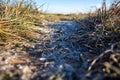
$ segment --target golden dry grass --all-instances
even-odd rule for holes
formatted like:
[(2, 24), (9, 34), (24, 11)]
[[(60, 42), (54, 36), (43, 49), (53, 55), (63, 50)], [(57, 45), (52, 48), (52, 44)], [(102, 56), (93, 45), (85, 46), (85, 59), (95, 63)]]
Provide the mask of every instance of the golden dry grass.
[(9, 2), (5, 1), (1, 2), (0, 5), (0, 11), (1, 9), (0, 14), (0, 42), (6, 42), (10, 41), (14, 39), (19, 40), (27, 40), (25, 39), (32, 41), (30, 40), (34, 40), (36, 39), (35, 34), (36, 33), (32, 30), (31, 26), (32, 28), (36, 23), (36, 21), (40, 21), (38, 22), (43, 21), (40, 18), (41, 13), (33, 3), (32, 1), (29, 1), (26, 3), (23, 1), (14, 2), (14, 0), (9, 1), (9, 0), (7, 1)]

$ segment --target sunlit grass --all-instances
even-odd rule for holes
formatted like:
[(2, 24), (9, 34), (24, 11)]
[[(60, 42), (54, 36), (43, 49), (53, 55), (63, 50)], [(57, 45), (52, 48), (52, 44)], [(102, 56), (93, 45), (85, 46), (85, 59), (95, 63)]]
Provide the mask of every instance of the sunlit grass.
[(41, 21), (40, 18), (41, 13), (38, 9), (34, 4), (34, 2), (30, 0), (29, 2), (29, 0), (17, 1), (16, 2), (13, 0), (6, 0), (8, 1), (4, 1), (0, 3), (0, 11), (1, 9), (0, 14), (0, 39), (1, 37), (0, 41), (5, 42), (10, 40), (10, 39), (12, 40), (13, 38), (16, 39), (14, 38), (18, 39), (19, 37), (20, 41), (22, 39), (27, 39), (31, 41), (32, 40), (36, 39), (35, 34), (34, 36), (34, 32), (31, 27), (33, 27), (36, 23), (36, 21)]

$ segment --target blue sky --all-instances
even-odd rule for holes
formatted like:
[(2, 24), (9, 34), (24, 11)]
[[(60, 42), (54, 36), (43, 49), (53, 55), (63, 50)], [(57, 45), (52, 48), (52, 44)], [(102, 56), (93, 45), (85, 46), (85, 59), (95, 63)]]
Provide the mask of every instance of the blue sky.
[[(45, 5), (41, 7), (43, 11), (46, 11), (52, 13), (75, 13), (84, 12), (82, 13), (86, 12), (91, 11), (89, 10), (93, 8), (94, 9), (96, 8), (93, 6), (100, 7), (101, 6), (102, 0), (34, 0), (37, 4), (39, 6), (43, 4)], [(111, 0), (107, 0), (107, 4), (110, 5)]]

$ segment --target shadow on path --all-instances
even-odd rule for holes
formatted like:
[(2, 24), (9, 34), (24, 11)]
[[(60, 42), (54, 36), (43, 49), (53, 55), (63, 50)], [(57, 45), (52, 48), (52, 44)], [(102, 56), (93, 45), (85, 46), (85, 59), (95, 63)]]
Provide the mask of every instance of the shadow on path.
[(45, 25), (45, 27), (40, 28), (40, 29), (44, 36), (44, 39), (38, 42), (39, 43), (34, 43), (32, 48), (29, 48), (25, 50), (28, 51), (30, 55), (33, 59), (34, 60), (34, 64), (38, 66), (39, 68), (38, 72), (35, 76), (36, 79), (36, 76), (41, 79), (44, 79), (51, 78), (52, 75), (54, 75), (53, 79), (54, 78), (59, 78), (63, 79), (63, 78), (71, 80), (77, 76), (80, 76), (76, 73), (79, 72), (79, 69), (81, 65), (79, 54), (83, 52), (87, 52), (87, 48), (86, 50), (85, 47), (79, 44), (75, 44), (70, 41), (69, 38), (76, 33), (78, 29), (82, 28), (82, 26), (80, 26), (74, 21), (70, 20), (68, 21), (60, 21), (53, 23), (49, 23)]

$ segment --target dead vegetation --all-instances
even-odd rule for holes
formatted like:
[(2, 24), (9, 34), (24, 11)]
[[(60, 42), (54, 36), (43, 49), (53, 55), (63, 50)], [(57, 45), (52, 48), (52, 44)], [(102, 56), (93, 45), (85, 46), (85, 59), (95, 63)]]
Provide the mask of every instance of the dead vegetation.
[[(86, 80), (94, 80), (92, 79), (101, 80), (111, 80), (120, 79), (120, 54), (120, 1), (118, 0), (114, 1), (109, 9), (107, 10), (106, 4), (105, 0), (103, 2), (103, 4), (101, 8), (95, 11), (97, 12), (93, 13), (90, 13), (88, 17), (85, 16), (88, 14), (77, 14), (79, 15), (71, 14), (66, 15), (58, 14), (45, 14), (39, 11), (36, 7), (32, 1), (25, 1), (28, 3), (22, 2), (17, 2), (13, 3), (13, 1), (11, 2), (7, 2), (10, 0), (6, 1), (4, 1), (0, 3), (0, 46), (7, 45), (13, 42), (13, 43), (23, 41), (34, 41), (37, 39), (35, 35), (39, 32), (37, 31), (34, 31), (33, 27), (36, 26), (41, 26), (42, 22), (44, 22), (44, 20), (49, 22), (51, 21), (68, 19), (70, 20), (74, 18), (77, 18), (77, 21), (81, 25), (85, 27), (79, 30), (78, 30), (77, 34), (74, 35), (68, 38), (73, 44), (80, 44), (84, 46), (88, 49), (89, 53), (90, 54), (80, 54), (80, 58), (81, 62), (80, 63), (81, 65), (88, 64), (87, 67), (84, 67), (83, 65), (82, 69), (84, 73), (79, 76), (83, 75), (81, 79)], [(80, 19), (79, 21), (78, 19), (80, 16), (84, 16), (82, 20)], [(34, 55), (38, 56), (37, 53)], [(15, 45), (19, 45), (21, 44), (17, 44)]]
[[(81, 30), (79, 32), (76, 37), (80, 37), (79, 40), (76, 41), (81, 44), (82, 44), (88, 48), (89, 52), (89, 55), (85, 56), (83, 56), (83, 58), (87, 58), (87, 60), (89, 64), (88, 68), (88, 72), (86, 74), (83, 78), (83, 80), (95, 79), (100, 80), (111, 80), (120, 79), (120, 54), (119, 56), (120, 50), (119, 52), (120, 46), (120, 1), (118, 0), (114, 0), (112, 4), (108, 10), (107, 11), (106, 2), (107, 1), (103, 0), (103, 2), (102, 7), (95, 12), (93, 16), (93, 14), (89, 15), (89, 17), (82, 20), (77, 20), (80, 24), (84, 26), (85, 27)], [(92, 58), (88, 56), (91, 54), (92, 56), (93, 54)], [(76, 39), (75, 36), (74, 38)]]
[(7, 0), (5, 1), (0, 1), (0, 43), (5, 43), (5, 44), (9, 42), (13, 43), (12, 42), (12, 41), (15, 42), (15, 40), (18, 41), (22, 40), (27, 41), (27, 40), (29, 41), (33, 41), (37, 39), (36, 36), (33, 36), (36, 34), (33, 29), (32, 29), (35, 24), (40, 24), (36, 22), (40, 22), (41, 21), (40, 10), (39, 12), (36, 6), (33, 1), (26, 0), (24, 1), (15, 1), (14, 3), (14, 0)]

